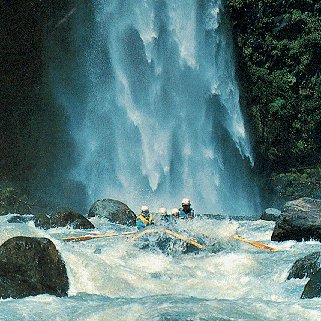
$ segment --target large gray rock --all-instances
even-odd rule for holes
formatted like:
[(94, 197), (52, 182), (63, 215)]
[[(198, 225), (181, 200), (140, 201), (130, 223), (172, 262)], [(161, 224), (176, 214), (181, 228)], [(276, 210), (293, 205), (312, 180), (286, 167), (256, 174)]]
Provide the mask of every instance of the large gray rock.
[(282, 211), (284, 213), (294, 214), (299, 213), (305, 213), (321, 215), (321, 200), (305, 197), (304, 197), (285, 203), (285, 204)]
[(29, 296), (33, 296), (41, 294), (48, 294), (61, 297), (67, 295), (69, 284), (65, 265), (60, 256), (54, 244), (48, 238), (38, 238), (20, 236), (9, 239), (0, 246), (0, 296), (2, 299), (9, 298), (20, 298)]
[(134, 226), (136, 223), (136, 216), (132, 210), (125, 204), (117, 200), (109, 199), (103, 199), (101, 200), (97, 200), (91, 207), (89, 211), (88, 217), (95, 217), (95, 216), (108, 218), (109, 222), (121, 224), (129, 226)]
[(319, 269), (311, 278), (307, 283), (304, 288), (301, 298), (304, 299), (308, 298), (308, 299), (321, 296), (321, 269)]
[(312, 277), (313, 273), (314, 275), (320, 267), (320, 252), (316, 251), (304, 257), (299, 259), (294, 263), (289, 272), (289, 274), (287, 278), (289, 280), (293, 278), (297, 278), (302, 279), (307, 277), (308, 278)]
[(282, 211), (282, 215), (278, 218), (271, 238), (272, 241), (279, 241), (294, 240), (298, 241), (314, 239), (320, 241), (321, 241), (321, 200), (317, 200), (309, 198), (303, 198), (286, 203)]
[(89, 220), (79, 213), (69, 209), (63, 209), (51, 215), (43, 214), (39, 214), (35, 215), (34, 221), (36, 226), (45, 229), (60, 227), (68, 227), (76, 229), (91, 229), (96, 228)]

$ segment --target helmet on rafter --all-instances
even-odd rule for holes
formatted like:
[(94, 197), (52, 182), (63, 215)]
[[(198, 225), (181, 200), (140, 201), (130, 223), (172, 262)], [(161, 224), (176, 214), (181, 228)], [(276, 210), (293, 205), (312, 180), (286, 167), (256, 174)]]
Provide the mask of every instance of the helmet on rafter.
[(167, 215), (167, 209), (163, 207), (161, 208), (159, 208), (158, 213), (158, 214), (163, 215)]
[(147, 205), (146, 207), (145, 205), (141, 207), (141, 213), (149, 214), (147, 213), (149, 213), (149, 209)]
[(179, 214), (179, 210), (177, 208), (173, 208), (171, 211), (171, 214), (174, 216), (178, 216)]
[(186, 205), (188, 206), (192, 204), (191, 203), (189, 199), (185, 198), (182, 200), (182, 204), (183, 206)]

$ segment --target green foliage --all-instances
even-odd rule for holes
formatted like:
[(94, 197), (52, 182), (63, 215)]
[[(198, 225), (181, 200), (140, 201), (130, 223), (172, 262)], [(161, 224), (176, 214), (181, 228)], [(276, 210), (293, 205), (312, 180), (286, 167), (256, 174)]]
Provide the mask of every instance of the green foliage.
[(0, 187), (0, 215), (5, 215), (11, 213), (17, 213), (26, 214), (31, 213), (31, 206), (28, 204), (27, 197), (18, 192), (17, 190), (12, 187)]
[(291, 168), (314, 165), (321, 162), (321, 33), (321, 5), (311, 0), (267, 0), (263, 1), (247, 0), (227, 0), (227, 6), (233, 28), (233, 33), (236, 45), (241, 87), (243, 88), (246, 112), (253, 131), (254, 144), (256, 148), (258, 165), (265, 173), (287, 171)]
[(286, 200), (290, 200), (303, 197), (308, 196), (315, 198), (321, 198), (321, 167), (315, 167), (317, 168), (294, 169), (286, 173), (280, 174), (272, 174), (272, 184), (274, 188), (278, 193), (278, 195)]

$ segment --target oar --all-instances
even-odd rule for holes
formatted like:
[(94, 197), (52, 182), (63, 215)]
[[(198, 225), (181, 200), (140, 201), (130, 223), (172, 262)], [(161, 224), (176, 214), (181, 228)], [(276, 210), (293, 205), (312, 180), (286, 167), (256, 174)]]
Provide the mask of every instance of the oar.
[(184, 236), (170, 230), (165, 230), (161, 231), (153, 229), (149, 229), (145, 230), (131, 238), (130, 241), (132, 242), (141, 237), (147, 234), (154, 233), (154, 232), (165, 233), (173, 236), (176, 238), (186, 242), (195, 246), (202, 249), (205, 249), (205, 246), (200, 244), (197, 242)]
[(203, 245), (195, 241), (184, 236), (170, 230), (164, 230), (163, 232), (170, 235), (174, 236), (176, 238), (185, 242), (193, 245), (201, 249), (205, 249), (206, 247)]
[(132, 237), (129, 241), (132, 242), (141, 237), (144, 235), (156, 232), (160, 232), (158, 230), (152, 229), (148, 229), (144, 230), (138, 234)]
[(92, 235), (76, 236), (64, 238), (61, 240), (68, 241), (73, 241), (75, 242), (80, 241), (84, 241), (94, 239), (111, 237), (118, 236), (124, 236), (137, 233), (137, 231), (131, 231), (133, 232), (115, 233), (111, 233), (99, 235)]
[(248, 243), (260, 249), (264, 249), (269, 250), (273, 252), (279, 251), (277, 249), (264, 244), (256, 241), (251, 241), (239, 236), (235, 235), (230, 235), (230, 237), (243, 242)]

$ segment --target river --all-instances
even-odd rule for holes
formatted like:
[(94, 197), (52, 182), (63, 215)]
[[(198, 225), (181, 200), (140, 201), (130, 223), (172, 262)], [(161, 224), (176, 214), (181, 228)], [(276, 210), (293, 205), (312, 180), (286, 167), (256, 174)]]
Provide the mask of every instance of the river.
[[(254, 221), (214, 220), (198, 217), (192, 222), (180, 222), (173, 228), (184, 236), (205, 235), (206, 249), (197, 253), (181, 254), (178, 247), (170, 252), (164, 253), (157, 248), (141, 249), (141, 241), (129, 242), (130, 236), (125, 236), (97, 239), (81, 242), (64, 242), (63, 237), (75, 235), (85, 235), (87, 231), (59, 228), (46, 231), (36, 228), (33, 222), (25, 224), (10, 224), (5, 222), (7, 217), (1, 217), (2, 223), (1, 244), (8, 238), (18, 235), (46, 237), (53, 241), (66, 264), (70, 286), (68, 297), (60, 298), (48, 295), (42, 295), (20, 299), (8, 299), (0, 301), (0, 321), (38, 321), (43, 320), (76, 321), (145, 321), (165, 321), (260, 320), (319, 321), (321, 313), (321, 298), (301, 300), (300, 296), (307, 281), (296, 279), (286, 280), (290, 268), (295, 260), (320, 249), (320, 243), (315, 241), (303, 242), (290, 241), (279, 243), (270, 241), (274, 223), (260, 220)], [(95, 234), (126, 231), (131, 230), (99, 218), (90, 219), (96, 226)], [(230, 234), (238, 234), (250, 240), (255, 240), (276, 248), (277, 252), (261, 250), (249, 244), (229, 238)], [(152, 244), (155, 236), (150, 235), (148, 241)]]

